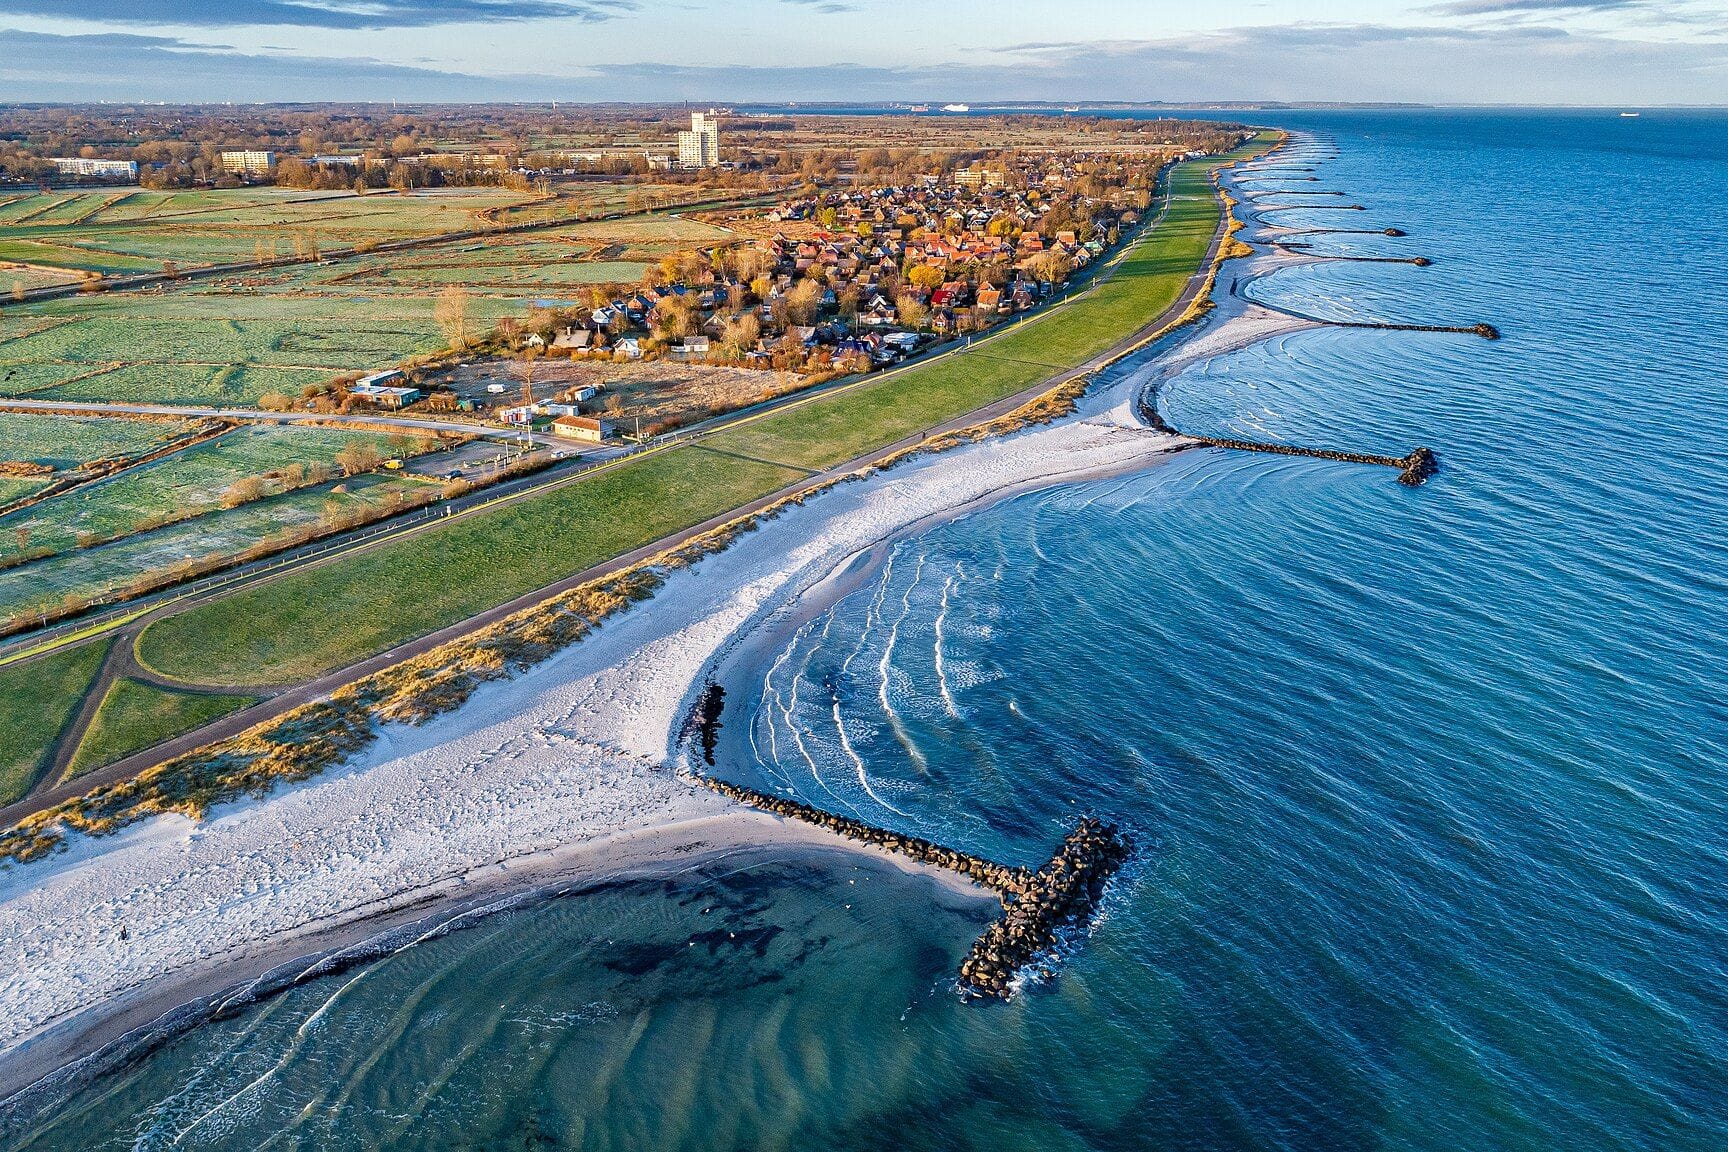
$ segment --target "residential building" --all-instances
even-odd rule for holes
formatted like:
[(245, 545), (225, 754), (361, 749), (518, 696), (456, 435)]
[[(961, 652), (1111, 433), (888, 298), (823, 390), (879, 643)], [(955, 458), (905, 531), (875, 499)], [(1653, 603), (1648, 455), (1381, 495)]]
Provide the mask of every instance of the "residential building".
[(1006, 175), (1001, 168), (982, 165), (975, 165), (970, 167), (956, 171), (954, 177), (955, 183), (962, 187), (977, 189), (1000, 187), (1005, 183)]
[(94, 178), (136, 180), (138, 172), (137, 162), (76, 157), (57, 157), (52, 159), (60, 174)]
[(226, 173), (255, 177), (266, 175), (275, 162), (275, 152), (263, 150), (239, 150), (235, 151), (221, 151), (218, 158), (222, 170)]
[(717, 115), (711, 110), (707, 113), (693, 112), (691, 118), (691, 131), (678, 133), (678, 154), (680, 167), (687, 169), (703, 169), (717, 167), (720, 162), (719, 123)]

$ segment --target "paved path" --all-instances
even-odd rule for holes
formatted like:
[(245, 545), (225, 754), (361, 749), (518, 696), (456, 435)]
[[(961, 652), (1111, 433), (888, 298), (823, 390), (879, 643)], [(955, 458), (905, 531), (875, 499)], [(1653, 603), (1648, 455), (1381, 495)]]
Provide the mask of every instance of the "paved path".
[(402, 428), (408, 430), (466, 434), (497, 439), (521, 440), (525, 435), (544, 445), (572, 449), (572, 441), (545, 434), (530, 433), (489, 423), (372, 413), (269, 412), (259, 409), (129, 403), (36, 400), (21, 398), (0, 399), (0, 411), (9, 412), (87, 415), (105, 417), (144, 416), (195, 419), (215, 418), (261, 424), (289, 424), (379, 426)]
[[(1069, 382), (1101, 371), (1166, 332), (1200, 298), (1227, 232), (1229, 214), (1221, 217), (1204, 258), (1174, 303), (1136, 331), (1079, 366), (1057, 372), (1021, 392), (802, 479), (793, 484), (692, 527), (575, 574), (482, 613), (276, 695), (177, 738), (80, 777), (74, 786), (43, 786), (24, 799), (0, 809), (0, 825), (9, 824), (97, 787), (121, 782), (183, 754), (233, 736), (302, 705), (322, 699), (339, 688), (486, 627), (510, 615), (686, 543), (741, 516), (756, 513), (785, 498), (816, 488), (943, 434), (997, 419)], [(174, 604), (177, 611), (226, 592), (225, 588)], [(119, 642), (131, 645), (133, 635), (146, 621), (129, 624)], [(1174, 197), (1167, 191), (1154, 226), (1164, 218)], [(807, 403), (814, 397), (804, 394), (786, 398), (785, 404)], [(881, 380), (880, 373), (844, 386)], [(1127, 248), (1109, 263), (1116, 266), (1127, 254)], [(965, 349), (955, 349), (946, 354), (963, 356)]]

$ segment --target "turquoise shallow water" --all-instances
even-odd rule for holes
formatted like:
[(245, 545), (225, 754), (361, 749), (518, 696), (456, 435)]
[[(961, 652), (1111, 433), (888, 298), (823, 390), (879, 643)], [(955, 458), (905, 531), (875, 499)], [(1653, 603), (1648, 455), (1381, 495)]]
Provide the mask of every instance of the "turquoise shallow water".
[(900, 544), (864, 585), (803, 631), (767, 669), (747, 727), (760, 762), (737, 776), (1018, 863), (1039, 861), (1081, 810), (1119, 818), (1141, 846), (1085, 946), (1054, 981), (1005, 1006), (960, 1005), (949, 979), (982, 920), (977, 905), (936, 899), (929, 882), (851, 860), (723, 865), (525, 909), (314, 984), (192, 1035), (73, 1100), (14, 1146), (275, 1148), (1718, 1149), (1728, 1146), (1728, 771), (1728, 653), (1725, 649), (1728, 288), (1719, 223), (1728, 207), (1728, 117), (1672, 114), (1344, 113), (1285, 118), (1337, 147), (1319, 175), (1369, 211), (1279, 212), (1283, 224), (1406, 229), (1410, 236), (1310, 236), (1338, 254), (1431, 256), (1433, 267), (1336, 262), (1286, 270), (1244, 289), (1260, 301), (1330, 318), (1499, 325), (1506, 339), (1321, 329), (1198, 364), (1168, 384), (1162, 407), (1182, 428), (1386, 453), (1431, 444), (1445, 471), (1413, 491), (1382, 469), (1201, 450), (1143, 475), (1028, 495)]

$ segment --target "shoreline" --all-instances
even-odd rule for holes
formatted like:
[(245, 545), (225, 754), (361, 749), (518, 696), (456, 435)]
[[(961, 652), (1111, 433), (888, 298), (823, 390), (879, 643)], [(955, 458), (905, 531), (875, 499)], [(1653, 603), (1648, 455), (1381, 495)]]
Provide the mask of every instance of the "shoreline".
[[(593, 885), (627, 880), (630, 871), (682, 866), (699, 852), (870, 851), (825, 833), (727, 805), (674, 774), (679, 728), (707, 673), (733, 655), (772, 641), (776, 622), (803, 611), (875, 549), (1027, 491), (1144, 469), (1188, 443), (1144, 428), (1132, 410), (1143, 390), (1200, 359), (1265, 338), (1246, 311), (1229, 310), (1221, 274), (1213, 312), (1138, 352), (1064, 420), (909, 461), (781, 514), (691, 570), (674, 572), (656, 597), (609, 622), (592, 636), (513, 679), (482, 686), (464, 708), (416, 728), (391, 727), (350, 765), (265, 799), (229, 805), (199, 826), (165, 817), (101, 842), (81, 840), (65, 853), (0, 879), (0, 928), (30, 918), (62, 929), (61, 939), (26, 943), (0, 982), (0, 1004), (15, 1011), (11, 1031), (0, 1029), (0, 1107), (10, 1108), (16, 1090), (158, 1018), (312, 953), (374, 941), (413, 923), (473, 914), (479, 902), (505, 900), (557, 883)], [(117, 929), (141, 920), (156, 952), (148, 963), (115, 946)], [(246, 865), (243, 874), (187, 883), (226, 862)], [(41, 976), (56, 967), (73, 975), (74, 995)], [(52, 913), (81, 905), (88, 914), (76, 924)], [(942, 874), (878, 853), (918, 874)], [(225, 975), (218, 992), (195, 989)]]
[(993, 905), (998, 897), (959, 875), (801, 823), (785, 821), (741, 805), (719, 805), (714, 813), (548, 851), (504, 859), (420, 889), (402, 892), (377, 910), (312, 923), (250, 949), (180, 971), (169, 972), (58, 1023), (11, 1055), (0, 1071), (0, 1134), (25, 1115), (80, 1087), (122, 1069), (201, 1026), (302, 984), (385, 958), (406, 947), (481, 923), (485, 918), (636, 881), (673, 877), (727, 859), (744, 866), (799, 859), (856, 860), (859, 855), (944, 890), (955, 898)]

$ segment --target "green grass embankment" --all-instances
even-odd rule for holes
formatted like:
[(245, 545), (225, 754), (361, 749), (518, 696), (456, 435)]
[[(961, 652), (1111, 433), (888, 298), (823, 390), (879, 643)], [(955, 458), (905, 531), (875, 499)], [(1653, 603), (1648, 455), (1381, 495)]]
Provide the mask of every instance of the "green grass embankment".
[(476, 614), (559, 579), (696, 524), (796, 481), (803, 474), (793, 469), (712, 453), (687, 445), (634, 460), (562, 490), (503, 504), (496, 510), (464, 517), (328, 564), (295, 572), (152, 624), (139, 640), (139, 660), (157, 673), (186, 683), (241, 686), (296, 683)]
[(166, 690), (128, 678), (115, 681), (103, 699), (67, 769), (68, 780), (175, 737), (257, 701), (254, 697), (213, 695)]
[(0, 668), (0, 804), (8, 804), (26, 795), (48, 768), (54, 743), (81, 703), (106, 656), (111, 640), (102, 639), (67, 648), (44, 657)]
[(299, 683), (463, 619), (785, 487), (809, 469), (827, 468), (1031, 387), (1112, 347), (1173, 304), (1203, 261), (1221, 209), (1207, 179), (1217, 160), (1182, 164), (1172, 174), (1172, 203), (1162, 223), (1139, 239), (1112, 275), (1051, 312), (972, 348), (772, 412), (689, 446), (642, 457), (568, 487), (521, 500), (247, 589), (154, 623), (140, 636), (138, 657), (157, 673), (191, 684), (236, 686)]

